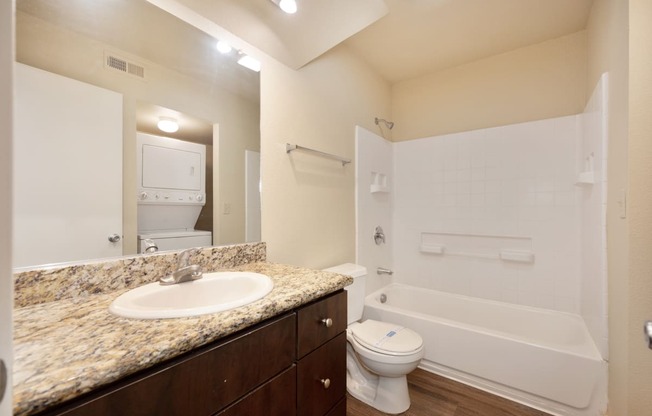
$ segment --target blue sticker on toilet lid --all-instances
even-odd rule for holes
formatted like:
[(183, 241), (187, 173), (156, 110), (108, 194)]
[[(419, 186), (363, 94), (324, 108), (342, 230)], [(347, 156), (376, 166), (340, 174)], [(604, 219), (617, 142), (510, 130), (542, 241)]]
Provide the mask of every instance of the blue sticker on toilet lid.
[(404, 354), (411, 353), (420, 348), (423, 342), (419, 334), (411, 330), (400, 325), (377, 321), (369, 319), (357, 325), (352, 326), (351, 330), (355, 339), (363, 345), (373, 350), (395, 354)]

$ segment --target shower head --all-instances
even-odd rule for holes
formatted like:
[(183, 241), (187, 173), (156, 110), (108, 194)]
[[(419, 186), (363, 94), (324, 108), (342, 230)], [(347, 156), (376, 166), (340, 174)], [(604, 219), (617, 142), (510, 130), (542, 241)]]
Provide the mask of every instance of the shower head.
[(376, 117), (375, 120), (375, 124), (378, 125), (379, 125), (380, 122), (383, 122), (390, 130), (393, 128), (394, 124), (394, 122), (388, 121), (384, 119), (380, 119)]

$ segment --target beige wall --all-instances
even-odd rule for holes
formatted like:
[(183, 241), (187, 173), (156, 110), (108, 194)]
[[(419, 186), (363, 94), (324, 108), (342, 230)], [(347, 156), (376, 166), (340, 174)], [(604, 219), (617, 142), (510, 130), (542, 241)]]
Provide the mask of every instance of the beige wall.
[[(139, 100), (176, 110), (213, 123), (219, 123), (221, 137), (230, 137), (237, 142), (241, 137), (248, 143), (252, 143), (251, 135), (255, 134), (253, 142), (258, 144), (259, 104), (248, 101), (229, 92), (135, 57), (136, 61), (145, 63), (147, 70), (147, 82), (108, 71), (103, 68), (104, 51), (108, 49), (130, 58), (128, 54), (117, 51), (109, 46), (67, 30), (62, 30), (24, 13), (17, 12), (17, 60), (23, 63), (124, 94), (124, 156), (123, 212), (124, 254), (136, 253), (136, 105)], [(223, 161), (226, 171), (221, 177), (235, 183), (244, 183), (244, 157), (235, 156), (223, 151), (220, 155), (220, 169)], [(244, 194), (241, 189), (229, 194), (228, 190), (239, 188), (228, 184), (219, 195), (225, 200), (231, 200), (235, 206), (244, 206)], [(239, 222), (220, 215), (217, 219), (218, 235), (216, 241), (220, 241), (221, 224), (228, 223), (224, 228), (229, 232), (228, 242), (233, 242), (234, 229)], [(244, 241), (244, 230), (240, 242)], [(229, 144), (226, 149), (235, 148)]]
[[(628, 408), (630, 389), (628, 367), (628, 352), (630, 341), (628, 323), (629, 310), (628, 263), (629, 244), (627, 234), (628, 222), (619, 215), (624, 192), (627, 186), (628, 118), (628, 9), (627, 1), (619, 0), (595, 0), (587, 26), (588, 50), (588, 64), (587, 91), (592, 91), (602, 72), (609, 72), (609, 130), (607, 232), (609, 291), (609, 348), (610, 352), (609, 375), (609, 414), (615, 416), (629, 415)], [(641, 339), (637, 336), (631, 342), (641, 343)], [(640, 336), (640, 326), (636, 330)]]
[(629, 119), (628, 174), (629, 188), (628, 197), (629, 295), (628, 320), (621, 323), (628, 326), (628, 387), (629, 401), (626, 415), (640, 415), (649, 414), (652, 410), (652, 353), (641, 339), (641, 332), (644, 321), (652, 319), (652, 227), (652, 57), (650, 50), (652, 43), (652, 3), (648, 0), (630, 0), (629, 5)]
[(268, 258), (272, 261), (318, 268), (355, 260), (355, 235), (354, 164), (343, 166), (338, 162), (295, 151), (289, 155), (284, 151), (286, 142), (300, 145), (354, 159), (354, 130), (356, 123), (375, 132), (374, 117), (389, 115), (390, 91), (389, 84), (371, 70), (345, 46), (339, 46), (296, 72), (272, 60), (264, 62), (261, 81), (261, 107), (262, 239), (268, 243)]
[(519, 49), (413, 79), (397, 83), (392, 86), (392, 117), (396, 124), (393, 135), (395, 141), (407, 140), (441, 134), (471, 130), (580, 113), (583, 109), (587, 98), (585, 87), (586, 79), (586, 33), (582, 31), (577, 33)]
[[(233, 123), (233, 119), (229, 125), (219, 125), (219, 135), (213, 135), (220, 138), (219, 143), (214, 150), (219, 157), (216, 167), (217, 178), (214, 182), (220, 184), (218, 191), (219, 195), (214, 206), (214, 216), (217, 220), (217, 235), (214, 239), (214, 244), (219, 245), (245, 242), (245, 150), (260, 151), (260, 112), (258, 104), (254, 105), (243, 101), (241, 108), (234, 111), (240, 114), (239, 118), (242, 122)], [(225, 215), (224, 204), (230, 204), (230, 213)]]
[(13, 280), (11, 270), (12, 246), (11, 232), (12, 222), (11, 210), (12, 204), (11, 192), (12, 182), (12, 122), (13, 90), (12, 79), (14, 55), (13, 26), (13, 2), (0, 2), (0, 195), (4, 195), (0, 200), (0, 357), (6, 364), (8, 368), (8, 389), (0, 405), (0, 415), (12, 415), (12, 338)]

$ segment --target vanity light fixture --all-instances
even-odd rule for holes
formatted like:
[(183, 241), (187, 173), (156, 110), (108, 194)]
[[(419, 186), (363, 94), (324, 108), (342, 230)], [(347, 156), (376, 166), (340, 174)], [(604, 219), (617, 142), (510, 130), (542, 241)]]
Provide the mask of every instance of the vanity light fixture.
[(283, 11), (288, 14), (292, 14), (296, 13), (298, 9), (296, 0), (270, 0), (274, 3)]
[(173, 133), (179, 130), (179, 125), (177, 120), (173, 118), (169, 117), (159, 117), (159, 122), (158, 120), (157, 126), (160, 130), (169, 133)]
[(237, 63), (247, 68), (256, 72), (260, 72), (261, 68), (261, 62), (252, 57), (245, 54), (241, 54), (240, 58), (238, 59)]
[(232, 51), (233, 48), (231, 47), (229, 43), (223, 40), (219, 40), (216, 45), (217, 50), (222, 54), (226, 54)]

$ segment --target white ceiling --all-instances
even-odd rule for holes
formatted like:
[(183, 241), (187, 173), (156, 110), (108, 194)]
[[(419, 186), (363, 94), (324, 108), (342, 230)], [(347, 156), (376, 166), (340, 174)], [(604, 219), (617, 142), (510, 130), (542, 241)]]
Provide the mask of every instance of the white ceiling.
[(293, 68), (299, 68), (338, 44), (345, 43), (386, 79), (392, 83), (495, 55), (576, 32), (585, 28), (593, 0), (297, 0), (299, 11), (293, 15), (284, 14), (269, 0), (148, 0), (157, 3), (179, 3), (230, 32), (269, 55)]
[(580, 31), (585, 28), (593, 0), (297, 0), (299, 11), (291, 16), (283, 13), (269, 0), (148, 0), (154, 2), (179, 3), (220, 26), (271, 56), (293, 68), (299, 68), (343, 41), (386, 79), (392, 83), (484, 58)]
[[(344, 43), (386, 79), (392, 83), (466, 63), (579, 31), (585, 28), (593, 0), (297, 0), (300, 9), (295, 15), (286, 15), (269, 0), (147, 0), (171, 6), (179, 5), (193, 11), (206, 20), (223, 28), (262, 51), (293, 68), (299, 68), (340, 43)], [(73, 29), (94, 36), (108, 29), (111, 37), (107, 42), (119, 42), (122, 49), (172, 67), (179, 65), (182, 72), (192, 70), (194, 76), (215, 77), (215, 67), (223, 67), (221, 77), (227, 88), (240, 88), (230, 71), (241, 72), (238, 76), (253, 76), (240, 67), (227, 70), (222, 58), (215, 54), (211, 38), (195, 30), (181, 29), (184, 35), (172, 28), (178, 21), (155, 7), (135, 0), (106, 0), (102, 2), (83, 0), (17, 0), (18, 8), (32, 14), (55, 16)], [(30, 4), (46, 4), (45, 11), (31, 9)], [(136, 34), (148, 34), (135, 45), (128, 40), (138, 38)], [(116, 31), (115, 21), (106, 16), (122, 16)], [(198, 55), (203, 59), (192, 61)]]
[[(292, 68), (297, 69), (308, 63), (370, 24), (376, 21), (387, 13), (387, 7), (384, 0), (297, 0), (299, 8), (296, 14), (290, 15), (283, 12), (270, 0), (175, 0), (180, 4), (206, 18), (279, 61)], [(175, 1), (159, 0), (147, 0), (156, 4), (169, 5)]]
[(443, 69), (459, 65), (579, 31), (585, 28), (593, 0), (385, 0), (389, 10), (387, 15), (344, 42), (389, 81), (394, 82), (412, 78)]

